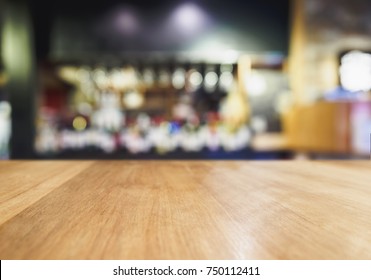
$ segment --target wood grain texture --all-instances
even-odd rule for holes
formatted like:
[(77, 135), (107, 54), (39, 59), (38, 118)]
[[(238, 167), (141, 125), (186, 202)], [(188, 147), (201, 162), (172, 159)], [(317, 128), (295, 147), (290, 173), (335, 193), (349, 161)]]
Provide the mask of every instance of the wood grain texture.
[(103, 161), (99, 162), (0, 162), (0, 259), (371, 259), (371, 162), (154, 162), (149, 161), (137, 162)]

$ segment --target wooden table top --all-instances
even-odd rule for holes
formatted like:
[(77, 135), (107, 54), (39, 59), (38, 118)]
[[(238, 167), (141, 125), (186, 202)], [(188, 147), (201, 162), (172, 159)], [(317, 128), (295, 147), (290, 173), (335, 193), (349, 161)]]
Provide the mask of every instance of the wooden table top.
[(0, 259), (371, 259), (371, 162), (191, 162), (166, 162), (146, 161), (140, 162), (106, 161), (12, 161), (0, 163)]

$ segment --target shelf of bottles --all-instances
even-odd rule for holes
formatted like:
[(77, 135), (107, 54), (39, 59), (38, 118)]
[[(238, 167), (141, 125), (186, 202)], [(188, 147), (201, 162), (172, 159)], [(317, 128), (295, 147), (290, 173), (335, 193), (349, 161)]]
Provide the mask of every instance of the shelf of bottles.
[(37, 120), (35, 148), (38, 154), (43, 155), (56, 154), (65, 151), (76, 151), (94, 148), (109, 154), (124, 150), (131, 154), (156, 153), (161, 155), (177, 151), (185, 152), (216, 151), (233, 152), (243, 150), (249, 146), (251, 135), (247, 122), (247, 100), (238, 99), (237, 64), (179, 63), (168, 61), (153, 63), (125, 63), (111, 68), (106, 65), (58, 64), (53, 66), (52, 71), (47, 71), (49, 76), (43, 86)]

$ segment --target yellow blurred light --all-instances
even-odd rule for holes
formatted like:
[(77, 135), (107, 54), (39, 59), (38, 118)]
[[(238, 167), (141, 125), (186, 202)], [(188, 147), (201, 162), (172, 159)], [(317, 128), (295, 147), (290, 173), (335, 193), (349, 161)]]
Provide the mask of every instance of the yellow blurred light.
[(70, 66), (64, 66), (58, 69), (58, 76), (63, 80), (69, 83), (76, 83), (79, 79), (78, 73), (78, 69), (76, 67)]
[(77, 117), (75, 117), (73, 121), (73, 126), (75, 130), (82, 131), (86, 129), (87, 125), (87, 121), (83, 117), (79, 116)]
[(143, 105), (145, 100), (144, 99), (143, 95), (136, 91), (129, 91), (131, 92), (126, 93), (123, 98), (123, 101), (125, 105), (128, 109), (137, 109), (139, 108)]

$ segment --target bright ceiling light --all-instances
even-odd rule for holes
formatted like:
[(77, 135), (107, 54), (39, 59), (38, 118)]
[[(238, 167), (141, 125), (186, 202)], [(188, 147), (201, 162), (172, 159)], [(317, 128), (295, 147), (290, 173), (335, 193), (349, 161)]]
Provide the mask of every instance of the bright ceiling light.
[(173, 17), (174, 22), (178, 26), (180, 30), (186, 33), (192, 33), (199, 30), (203, 25), (204, 25), (206, 16), (205, 15), (203, 11), (196, 5), (192, 3), (187, 3), (178, 7), (175, 11)]

